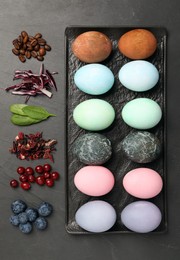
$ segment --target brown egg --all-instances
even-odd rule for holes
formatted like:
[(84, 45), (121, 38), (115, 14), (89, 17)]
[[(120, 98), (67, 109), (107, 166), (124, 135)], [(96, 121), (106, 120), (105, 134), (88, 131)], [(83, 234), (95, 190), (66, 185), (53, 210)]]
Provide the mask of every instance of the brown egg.
[(100, 32), (96, 31), (89, 31), (79, 35), (74, 41), (72, 44), (72, 50), (75, 56), (78, 58), (82, 61), (88, 63), (100, 62), (106, 59), (110, 54), (112, 50), (112, 44), (109, 38), (104, 34)]
[(143, 29), (135, 29), (128, 32), (121, 36), (118, 43), (118, 47), (121, 53), (125, 55), (127, 57), (131, 59), (145, 59), (151, 56), (155, 51), (157, 47), (157, 41), (155, 37), (150, 31)]

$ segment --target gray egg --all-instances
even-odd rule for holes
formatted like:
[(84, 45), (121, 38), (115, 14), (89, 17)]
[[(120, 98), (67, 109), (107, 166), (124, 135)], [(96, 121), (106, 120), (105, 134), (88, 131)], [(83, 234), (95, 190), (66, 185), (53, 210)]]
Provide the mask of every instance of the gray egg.
[(81, 136), (74, 142), (72, 152), (73, 150), (73, 153), (79, 160), (85, 164), (90, 165), (101, 165), (108, 161), (110, 158), (112, 154), (112, 149), (110, 140), (103, 135), (95, 133), (88, 133)]
[(158, 158), (161, 152), (161, 145), (159, 139), (153, 134), (149, 132), (145, 131), (136, 131), (138, 132), (134, 132), (127, 135), (122, 142), (122, 148), (126, 156), (131, 160), (138, 163), (148, 163), (153, 161)]

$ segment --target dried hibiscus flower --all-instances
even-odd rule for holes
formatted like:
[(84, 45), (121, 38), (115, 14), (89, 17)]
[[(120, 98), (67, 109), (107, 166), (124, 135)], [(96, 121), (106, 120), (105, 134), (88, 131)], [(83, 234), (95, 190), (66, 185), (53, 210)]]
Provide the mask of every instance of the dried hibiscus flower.
[(12, 153), (16, 154), (17, 158), (18, 158), (22, 160), (34, 160), (43, 158), (46, 159), (50, 159), (51, 161), (55, 161), (53, 160), (53, 156), (51, 153), (56, 150), (54, 146), (57, 142), (57, 141), (53, 139), (45, 140), (42, 138), (42, 133), (38, 132), (34, 134), (28, 134), (30, 135), (25, 134), (21, 131), (15, 138), (13, 142), (13, 147), (8, 150)]

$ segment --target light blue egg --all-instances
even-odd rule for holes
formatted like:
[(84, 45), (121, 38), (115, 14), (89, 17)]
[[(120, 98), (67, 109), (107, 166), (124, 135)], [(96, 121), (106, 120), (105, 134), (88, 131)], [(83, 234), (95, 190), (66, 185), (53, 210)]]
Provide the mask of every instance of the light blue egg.
[(156, 229), (160, 224), (162, 219), (162, 215), (161, 212), (158, 207), (154, 204), (148, 201), (137, 201), (132, 203), (131, 203), (125, 207), (121, 213), (121, 220), (124, 225), (129, 229), (132, 231), (140, 233), (147, 233), (152, 231)]
[(119, 79), (123, 86), (130, 90), (138, 92), (148, 91), (156, 85), (159, 79), (159, 73), (156, 67), (151, 63), (146, 61), (140, 60), (135, 60), (137, 61), (133, 61), (129, 62), (122, 67), (119, 72)]
[(94, 95), (98, 95), (103, 94), (110, 90), (112, 87), (114, 83), (114, 76), (110, 69), (107, 67), (101, 64), (89, 64), (84, 66), (77, 70), (74, 76), (74, 81), (76, 86), (82, 91), (88, 94)]
[(104, 201), (100, 200), (95, 200), (97, 201), (91, 201), (86, 203), (80, 207), (77, 211), (75, 215), (75, 219), (78, 225), (84, 229), (90, 232), (98, 233), (107, 231), (108, 230), (115, 224), (117, 216), (116, 215), (115, 209), (108, 203)]

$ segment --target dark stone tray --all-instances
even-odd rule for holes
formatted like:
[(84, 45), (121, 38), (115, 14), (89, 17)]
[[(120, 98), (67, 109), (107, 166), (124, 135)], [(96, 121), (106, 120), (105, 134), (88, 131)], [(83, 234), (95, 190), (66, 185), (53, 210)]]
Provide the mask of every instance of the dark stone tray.
[[(133, 233), (121, 224), (120, 214), (123, 208), (130, 203), (134, 201), (139, 200), (128, 194), (124, 189), (122, 185), (122, 180), (125, 174), (132, 169), (140, 167), (148, 167), (157, 171), (162, 176), (164, 184), (162, 192), (157, 196), (149, 200), (155, 204), (160, 208), (163, 217), (160, 226), (153, 232), (161, 233), (167, 230), (167, 216), (166, 193), (166, 44), (167, 34), (164, 28), (145, 28), (152, 31), (158, 39), (158, 47), (156, 53), (147, 60), (155, 65), (159, 71), (160, 77), (158, 84), (150, 91), (139, 93), (131, 91), (122, 86), (118, 78), (119, 69), (130, 60), (122, 55), (119, 51), (117, 47), (118, 40), (123, 33), (135, 28), (133, 27), (67, 27), (65, 34), (66, 69), (65, 73), (66, 77), (66, 164), (66, 227), (67, 232), (74, 234), (92, 234), (83, 230), (76, 224), (74, 217), (78, 208), (86, 202), (98, 199), (104, 200), (110, 203), (115, 209), (117, 213), (117, 220), (115, 225), (110, 230), (104, 233)], [(115, 177), (115, 185), (112, 191), (107, 195), (99, 197), (90, 197), (77, 190), (73, 182), (73, 179), (76, 172), (85, 165), (78, 161), (72, 154), (72, 146), (75, 140), (81, 135), (88, 132), (77, 126), (73, 120), (72, 115), (74, 109), (80, 102), (95, 97), (84, 93), (76, 87), (73, 80), (74, 74), (78, 68), (86, 64), (77, 59), (72, 53), (71, 49), (71, 45), (74, 39), (80, 34), (90, 30), (95, 30), (105, 33), (111, 40), (113, 44), (113, 50), (109, 58), (102, 63), (111, 69), (115, 77), (115, 83), (112, 89), (107, 93), (96, 97), (107, 101), (112, 104), (116, 112), (116, 118), (113, 124), (107, 129), (100, 132), (110, 139), (112, 143), (113, 153), (112, 157), (104, 166), (111, 170)], [(129, 160), (123, 155), (121, 147), (121, 142), (126, 135), (131, 132), (136, 130), (126, 125), (121, 118), (121, 111), (124, 105), (129, 101), (139, 97), (145, 97), (153, 99), (161, 106), (163, 113), (163, 117), (160, 123), (155, 128), (146, 131), (154, 133), (160, 140), (163, 146), (163, 150), (160, 158), (153, 162), (145, 164), (141, 164), (135, 163)]]

